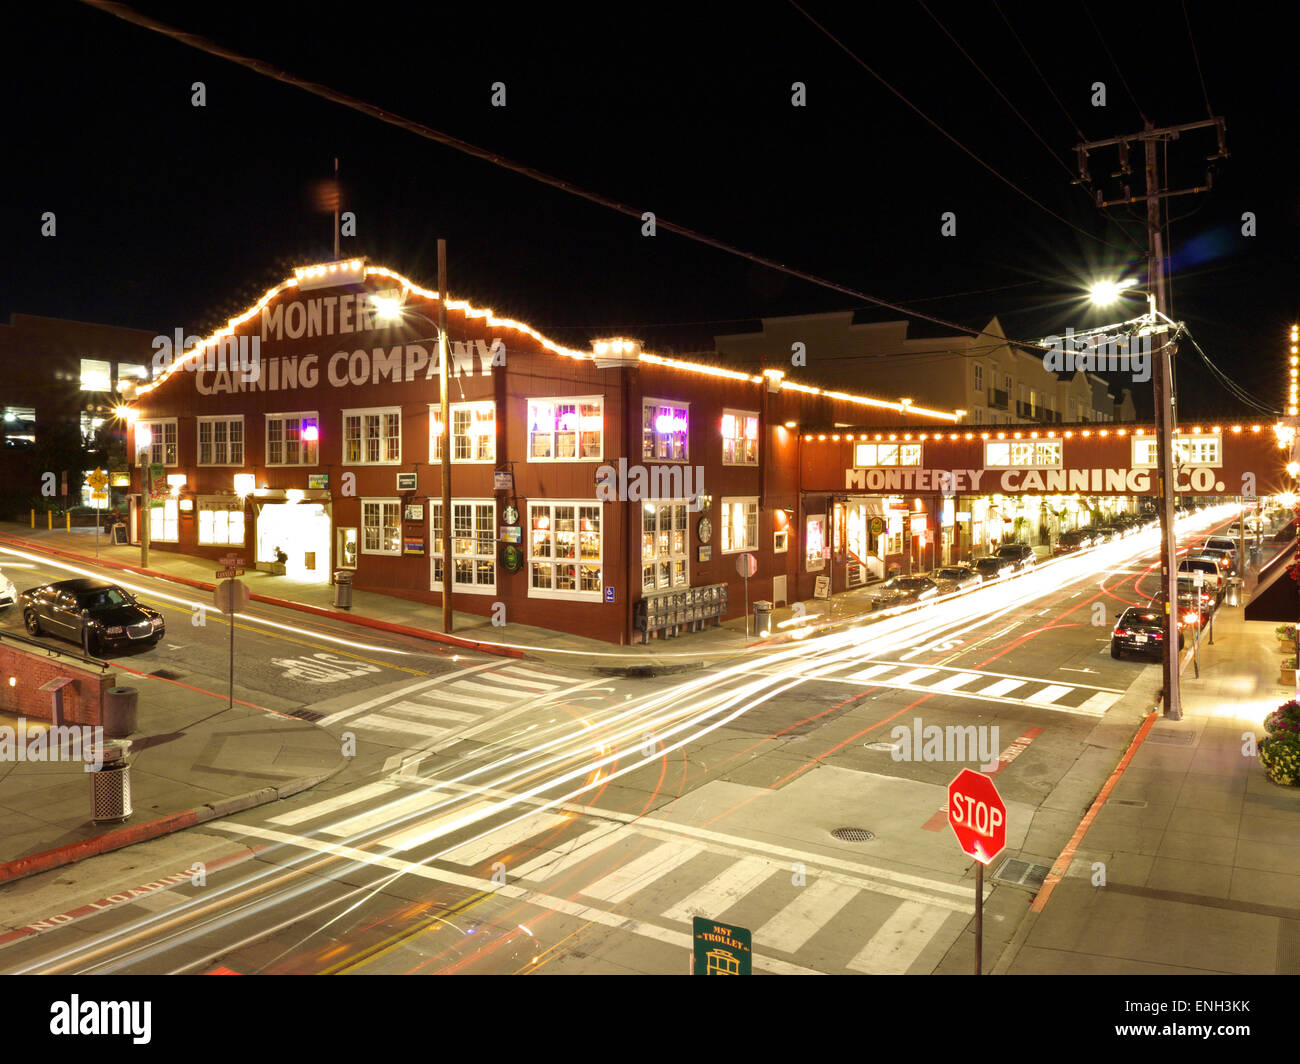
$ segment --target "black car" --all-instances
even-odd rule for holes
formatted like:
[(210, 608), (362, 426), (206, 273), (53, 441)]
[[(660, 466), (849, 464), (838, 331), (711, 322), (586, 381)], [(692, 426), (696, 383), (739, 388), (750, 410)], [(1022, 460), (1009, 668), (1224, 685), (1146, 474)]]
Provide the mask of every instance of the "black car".
[(1036, 556), (1033, 548), (1023, 544), (1009, 544), (999, 548), (996, 556), (1012, 563), (1015, 571), (1027, 570), (1033, 567), (1036, 560)]
[(981, 576), (985, 582), (994, 581), (1009, 576), (1015, 572), (1015, 563), (1007, 559), (995, 555), (978, 559), (974, 564), (974, 568)]
[(895, 577), (885, 582), (872, 598), (873, 608), (886, 608), (920, 601), (939, 596), (940, 587), (932, 580), (924, 575), (914, 577)]
[[(1157, 657), (1162, 655), (1164, 643), (1164, 627), (1163, 606), (1153, 609), (1131, 607), (1125, 610), (1116, 623), (1111, 639), (1111, 657), (1119, 659), (1124, 651), (1131, 651)], [(1179, 649), (1183, 647), (1184, 639), (1180, 624)]]
[(961, 564), (955, 564), (930, 571), (928, 575), (938, 586), (942, 594), (977, 586), (983, 582), (983, 577), (972, 567)]
[(141, 604), (128, 592), (114, 584), (92, 578), (78, 578), (48, 584), (23, 592), (20, 601), (24, 622), (29, 635), (50, 634), (79, 643), (90, 656), (106, 650), (156, 645), (165, 633), (164, 618), (155, 610)]
[(1074, 552), (1092, 547), (1096, 541), (1091, 532), (1079, 529), (1062, 533), (1053, 549), (1053, 554), (1058, 555)]

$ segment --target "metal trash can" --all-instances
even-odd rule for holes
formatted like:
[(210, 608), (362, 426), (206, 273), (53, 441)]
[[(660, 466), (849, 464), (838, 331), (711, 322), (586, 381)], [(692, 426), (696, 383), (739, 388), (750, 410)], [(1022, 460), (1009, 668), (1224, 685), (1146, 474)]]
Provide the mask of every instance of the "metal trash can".
[(95, 823), (124, 820), (132, 815), (129, 754), (131, 743), (126, 740), (106, 740), (102, 746), (102, 765), (90, 772), (92, 797), (92, 818)]
[(137, 731), (138, 690), (131, 687), (114, 686), (106, 690), (103, 706), (103, 724), (105, 736), (116, 739), (124, 738)]
[(343, 570), (335, 572), (334, 595), (334, 607), (344, 609), (350, 609), (352, 605), (352, 595), (353, 575), (351, 571)]
[(753, 605), (754, 625), (754, 635), (761, 637), (770, 635), (772, 630), (771, 615), (773, 607), (772, 602), (764, 600), (756, 600)]

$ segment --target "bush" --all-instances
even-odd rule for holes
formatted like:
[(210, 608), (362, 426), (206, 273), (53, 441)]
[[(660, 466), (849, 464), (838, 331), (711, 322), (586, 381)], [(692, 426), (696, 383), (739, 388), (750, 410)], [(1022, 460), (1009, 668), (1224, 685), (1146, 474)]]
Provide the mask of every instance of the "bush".
[(1278, 626), (1275, 630), (1275, 634), (1279, 640), (1283, 640), (1294, 641), (1295, 638), (1296, 626), (1293, 624)]
[(1271, 735), (1300, 739), (1300, 704), (1294, 699), (1283, 704), (1273, 711), (1264, 719), (1263, 726), (1266, 732)]
[(1259, 743), (1259, 755), (1261, 764), (1271, 779), (1278, 784), (1295, 786), (1300, 775), (1300, 739), (1270, 735)]

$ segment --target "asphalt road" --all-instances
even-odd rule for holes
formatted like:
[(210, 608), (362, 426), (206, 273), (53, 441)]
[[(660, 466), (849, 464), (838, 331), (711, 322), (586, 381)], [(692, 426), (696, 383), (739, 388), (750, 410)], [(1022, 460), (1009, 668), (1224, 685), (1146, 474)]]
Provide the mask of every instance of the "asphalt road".
[[(1158, 664), (1110, 657), (1109, 633), (1119, 612), (1157, 590), (1156, 536), (1148, 533), (1045, 565), (998, 585), (695, 673), (652, 679), (613, 679), (495, 658), (432, 651), (387, 638), (341, 647), (347, 628), (294, 618), (295, 632), (250, 626), (236, 688), (270, 708), (311, 704), (329, 730), (358, 735), (358, 756), (348, 770), (308, 793), (134, 849), (132, 865), (110, 855), (32, 880), (24, 902), (34, 919), (104, 893), (103, 882), (134, 883), (202, 860), (210, 872), (202, 886), (185, 881), (0, 948), (3, 971), (80, 972), (670, 973), (687, 971), (692, 915), (724, 919), (753, 931), (756, 972), (884, 973), (969, 971), (970, 866), (945, 825), (946, 785), (961, 767), (987, 763), (1008, 806), (1008, 854), (1031, 852), (1044, 825), (1072, 829), (1082, 811), (1057, 792), (1062, 776), (1088, 751), (1086, 739), (1112, 705), (1138, 719), (1150, 706), (1122, 703), (1126, 691)], [(188, 605), (163, 606), (169, 637), (148, 660), (195, 682), (221, 683), (227, 630), (214, 624), (187, 632)], [(1010, 936), (1031, 894), (986, 878), (986, 952)], [(339, 665), (337, 680), (303, 675), (302, 661)], [(871, 835), (847, 842), (830, 833), (847, 826)]]

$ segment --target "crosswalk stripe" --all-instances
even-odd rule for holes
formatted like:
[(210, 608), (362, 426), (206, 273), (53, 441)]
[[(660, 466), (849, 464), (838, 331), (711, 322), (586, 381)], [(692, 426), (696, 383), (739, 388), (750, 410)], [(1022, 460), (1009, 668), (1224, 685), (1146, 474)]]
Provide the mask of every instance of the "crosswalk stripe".
[(364, 730), (370, 729), (387, 732), (396, 732), (419, 735), (428, 738), (436, 738), (446, 735), (451, 729), (409, 720), (389, 717), (382, 714), (369, 714), (349, 723), (348, 727)]
[(1012, 690), (1023, 685), (1025, 681), (1019, 680), (1003, 679), (996, 682), (985, 688), (977, 692), (978, 694), (997, 697), (1006, 694)]
[(795, 898), (760, 928), (753, 932), (752, 941), (756, 950), (795, 953), (845, 905), (860, 892), (857, 888), (827, 879), (818, 879), (809, 886), (801, 889)]
[(410, 814), (436, 806), (451, 799), (450, 795), (434, 791), (423, 791), (363, 812), (338, 823), (321, 828), (324, 833), (337, 837), (344, 837), (365, 832), (373, 828), (399, 820)]
[(544, 672), (520, 665), (512, 664), (504, 667), (492, 675), (503, 673), (517, 676), (528, 677), (540, 681), (552, 683), (557, 687), (572, 682), (569, 678), (556, 674)]
[(393, 784), (384, 782), (378, 782), (340, 793), (329, 798), (270, 818), (268, 823), (280, 826), (291, 826), (356, 805), (360, 805), (382, 795), (390, 794), (402, 789)]
[(424, 721), (431, 717), (459, 723), (476, 723), (481, 719), (481, 715), (468, 713), (443, 706), (418, 702), (405, 701), (384, 706), (384, 714), (413, 714), (415, 719)]
[(559, 827), (571, 821), (572, 817), (554, 814), (533, 814), (515, 823), (492, 832), (482, 839), (475, 840), (442, 854), (440, 858), (464, 866), (474, 866), (489, 857), (507, 850), (524, 840)]
[(1108, 709), (1122, 696), (1107, 692), (1099, 692), (1092, 695), (1077, 708), (1083, 712), (1095, 713), (1099, 715)]
[(467, 807), (455, 808), (435, 818), (401, 832), (383, 841), (383, 845), (397, 852), (404, 852), (439, 838), (447, 833), (461, 821), (468, 821), (465, 827), (478, 823), (478, 815), (494, 808), (500, 808), (500, 803), (488, 800), (473, 803)]
[(917, 668), (909, 671), (899, 676), (892, 678), (890, 682), (900, 684), (916, 684), (918, 680), (931, 675), (939, 670), (932, 668)]
[(772, 862), (756, 857), (747, 857), (736, 861), (707, 884), (661, 914), (668, 919), (689, 922), (696, 915), (717, 918), (721, 918), (725, 911), (752, 890), (756, 888), (775, 871), (776, 865)]
[(461, 694), (467, 692), (478, 697), (485, 697), (489, 700), (494, 700), (495, 704), (503, 706), (509, 703), (513, 699), (519, 697), (520, 692), (513, 690), (503, 690), (500, 686), (468, 681), (456, 681), (451, 687), (458, 699)]
[(846, 967), (865, 974), (882, 975), (906, 974), (920, 954), (942, 927), (952, 911), (912, 901), (903, 901)]
[(638, 858), (631, 861), (594, 883), (582, 888), (581, 893), (612, 904), (619, 903), (704, 851), (702, 846), (677, 842), (666, 842)]
[(517, 867), (512, 874), (519, 878), (527, 878), (539, 881), (550, 878), (600, 852), (616, 841), (617, 833), (623, 825), (606, 823), (587, 831), (563, 847), (557, 847)]
[(1049, 685), (1025, 697), (1025, 702), (1037, 704), (1049, 704), (1055, 701), (1063, 695), (1075, 689), (1071, 687), (1059, 685)]
[(959, 673), (930, 685), (933, 689), (946, 690), (953, 690), (981, 678), (984, 674), (976, 673)]
[(559, 685), (555, 683), (543, 681), (522, 676), (517, 676), (503, 670), (490, 675), (493, 681), (501, 684), (532, 689), (541, 692), (555, 690)]
[(871, 679), (896, 668), (897, 666), (890, 664), (887, 665), (881, 664), (871, 666), (866, 669), (850, 674), (846, 678), (854, 681)]
[(443, 689), (437, 693), (429, 695), (431, 705), (437, 705), (453, 700), (457, 705), (466, 706), (487, 710), (497, 710), (508, 704), (508, 700), (479, 698), (450, 689)]

